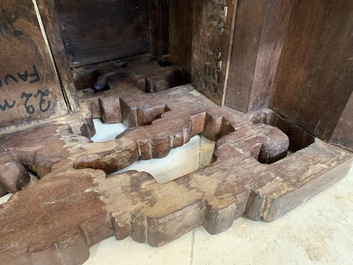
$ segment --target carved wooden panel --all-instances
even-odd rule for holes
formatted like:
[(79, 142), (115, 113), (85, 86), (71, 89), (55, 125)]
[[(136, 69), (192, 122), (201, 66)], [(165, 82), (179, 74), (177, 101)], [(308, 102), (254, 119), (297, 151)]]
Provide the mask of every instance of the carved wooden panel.
[(219, 105), (223, 105), (229, 67), (230, 53), (230, 47), (234, 30), (235, 17), (237, 0), (209, 0), (205, 1), (199, 0), (193, 2), (193, 10), (194, 14), (193, 25), (193, 38), (192, 69), (193, 83), (198, 91), (202, 93)]
[[(110, 90), (94, 94), (100, 103), (99, 110), (101, 117), (115, 112), (130, 128), (114, 140), (104, 143), (91, 143), (88, 138), (76, 134), (75, 123), (70, 116), (53, 124), (41, 125), (11, 134), (1, 134), (1, 140), (0, 166), (12, 173), (12, 178), (5, 178), (1, 175), (0, 181), (9, 187), (26, 182), (26, 169), (35, 172), (41, 178), (35, 186), (19, 191), (5, 204), (0, 207), (0, 259), (5, 264), (81, 264), (89, 257), (89, 247), (110, 236), (115, 236), (119, 241), (131, 235), (134, 240), (156, 246), (164, 245), (202, 224), (210, 234), (216, 234), (228, 229), (235, 219), (243, 215), (253, 220), (273, 221), (345, 176), (352, 163), (352, 154), (313, 138), (306, 147), (286, 157), (290, 142), (288, 136), (277, 128), (264, 124), (270, 122), (272, 116), (270, 111), (263, 111), (251, 115), (220, 107), (207, 99), (188, 85), (172, 88), (155, 93), (144, 93), (141, 89), (141, 75), (127, 72), (119, 72), (109, 78)], [(208, 166), (164, 184), (157, 183), (152, 176), (144, 172), (130, 171), (117, 175), (112, 173), (141, 159), (159, 158), (168, 155), (169, 151), (186, 143), (196, 134), (202, 134), (208, 139), (216, 141), (215, 162)], [(26, 139), (19, 143), (16, 139)]]
[(0, 46), (1, 50), (0, 61), (0, 128), (27, 122), (66, 114), (67, 110), (53, 63), (51, 60), (50, 53), (45, 42), (39, 25), (34, 6), (31, 0), (19, 1), (9, 1), (5, 0), (0, 2), (0, 35), (1, 39)]

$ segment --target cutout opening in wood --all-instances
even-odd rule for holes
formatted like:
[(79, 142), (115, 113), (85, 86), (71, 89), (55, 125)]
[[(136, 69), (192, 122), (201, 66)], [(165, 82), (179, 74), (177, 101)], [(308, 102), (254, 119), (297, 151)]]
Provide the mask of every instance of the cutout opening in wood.
[(287, 135), (289, 139), (289, 146), (287, 152), (282, 153), (277, 157), (269, 159), (267, 158), (265, 153), (260, 152), (258, 159), (259, 162), (265, 164), (271, 164), (280, 160), (298, 151), (308, 147), (315, 142), (315, 137), (310, 133), (299, 126), (295, 124), (291, 121), (282, 116), (276, 112), (272, 112), (268, 118), (265, 123), (269, 125), (273, 126), (279, 129)]
[[(214, 155), (215, 147), (215, 142), (208, 139), (200, 134), (191, 138), (189, 142), (181, 147), (171, 150), (167, 157), (163, 158), (146, 160), (140, 160), (125, 168), (116, 172), (110, 174), (107, 176), (114, 176), (121, 173), (132, 170), (143, 171), (152, 175), (157, 182), (163, 184), (207, 166), (211, 164), (215, 161)], [(95, 119), (94, 122), (97, 132), (95, 136), (90, 139), (95, 142), (104, 142), (115, 139), (117, 135), (123, 134), (128, 128), (121, 123), (119, 124), (105, 124), (101, 119)]]

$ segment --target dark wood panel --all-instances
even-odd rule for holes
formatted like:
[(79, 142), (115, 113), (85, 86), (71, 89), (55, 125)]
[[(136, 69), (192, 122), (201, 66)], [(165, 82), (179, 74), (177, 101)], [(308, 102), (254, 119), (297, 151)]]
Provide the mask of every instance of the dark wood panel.
[(168, 53), (169, 49), (169, 0), (157, 0), (159, 1), (148, 0), (149, 6), (149, 19), (151, 35), (151, 51), (154, 56), (161, 56)]
[(90, 0), (56, 0), (60, 20), (62, 33), (65, 45), (69, 58), (71, 66), (77, 66), (105, 61), (108, 60), (132, 56), (150, 51), (149, 23), (148, 14), (148, 1), (142, 0), (131, 0), (133, 1), (117, 0), (94, 1)]
[(330, 141), (332, 143), (348, 149), (353, 152), (353, 91), (348, 102), (337, 125), (331, 138)]
[(238, 2), (238, 6), (234, 38), (228, 82), (226, 93), (225, 104), (230, 107), (243, 112), (255, 111), (267, 106), (277, 70), (277, 68), (290, 15), (290, 11), (294, 2), (290, 0), (254, 0), (246, 1), (242, 0)]
[(192, 30), (193, 24), (193, 4), (191, 0), (171, 0), (169, 3), (169, 15), (170, 19), (169, 26), (169, 52), (172, 61), (175, 61), (179, 64), (186, 70), (191, 73), (192, 42), (193, 34)]
[(336, 1), (319, 0), (311, 1), (300, 0), (295, 2), (291, 16), (287, 35), (278, 67), (278, 71), (270, 106), (283, 115), (317, 136), (325, 140), (330, 138), (352, 92), (353, 78), (353, 51), (352, 47), (353, 39), (352, 31), (353, 27), (353, 1), (348, 0)]
[(54, 65), (51, 60), (49, 50), (45, 43), (37, 18), (32, 0), (19, 1), (21, 0), (2, 0), (0, 4), (0, 47), (1, 51), (0, 58), (0, 130), (10, 125), (12, 126), (32, 121), (45, 119), (56, 116), (62, 115), (67, 113), (67, 108), (61, 91), (61, 87), (57, 77)]
[(243, 112), (247, 112), (248, 108), (254, 74), (259, 47), (266, 6), (266, 1), (260, 0), (239, 0), (238, 5), (235, 29), (230, 70), (226, 96), (225, 101), (225, 105)]

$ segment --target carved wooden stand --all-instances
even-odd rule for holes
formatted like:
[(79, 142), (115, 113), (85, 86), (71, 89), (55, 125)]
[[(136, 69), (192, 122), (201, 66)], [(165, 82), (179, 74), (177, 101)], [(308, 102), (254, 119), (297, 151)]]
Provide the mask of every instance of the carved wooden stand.
[[(244, 216), (253, 220), (272, 221), (296, 207), (345, 176), (351, 166), (353, 154), (326, 142), (353, 150), (352, 123), (353, 96), (352, 91), (352, 49), (353, 1), (257, 0), (246, 1), (228, 0), (162, 0), (97, 1), (1, 0), (0, 8), (0, 74), (0, 196), (9, 192), (14, 194), (7, 203), (0, 205), (0, 264), (82, 264), (89, 256), (89, 247), (111, 236), (121, 240), (129, 236), (135, 240), (157, 247), (166, 244), (202, 224), (211, 235), (227, 230), (236, 218)], [(170, 150), (183, 145), (197, 134), (216, 142), (213, 164), (161, 185), (149, 173), (133, 171), (117, 174), (119, 170), (137, 161), (167, 156)], [(103, 143), (93, 143), (90, 139), (95, 133), (92, 118), (101, 118), (107, 123), (123, 122), (129, 128), (114, 140)], [(31, 181), (30, 172), (40, 179), (36, 184)]]
[[(114, 234), (118, 241), (130, 236), (135, 240), (157, 247), (168, 243), (200, 225), (204, 226), (209, 233), (216, 234), (228, 229), (236, 218), (245, 216), (253, 220), (272, 221), (296, 207), (345, 176), (351, 166), (352, 154), (315, 139), (309, 146), (286, 157), (290, 143), (287, 135), (277, 128), (266, 125), (274, 114), (267, 110), (246, 115), (227, 108), (221, 108), (198, 93), (189, 84), (154, 93), (144, 93), (138, 75), (118, 73), (110, 79), (110, 90), (82, 97), (92, 106), (98, 104), (94, 115), (125, 122), (130, 128), (115, 140), (104, 143), (93, 143), (87, 138), (77, 133), (78, 129), (86, 133), (92, 131), (89, 122), (83, 123), (73, 116), (68, 116), (47, 124), (40, 124), (23, 130), (1, 135), (0, 142), (3, 151), (0, 158), (2, 167), (10, 167), (11, 179), (1, 179), (9, 187), (20, 188), (26, 180), (26, 169), (36, 173), (41, 179), (35, 186), (18, 192), (0, 208), (0, 257), (3, 264), (82, 264), (89, 256), (89, 247)], [(216, 142), (215, 163), (165, 184), (158, 184), (149, 173), (132, 171), (107, 177), (107, 174), (125, 167), (138, 160), (165, 157), (172, 148), (180, 147), (198, 133)]]

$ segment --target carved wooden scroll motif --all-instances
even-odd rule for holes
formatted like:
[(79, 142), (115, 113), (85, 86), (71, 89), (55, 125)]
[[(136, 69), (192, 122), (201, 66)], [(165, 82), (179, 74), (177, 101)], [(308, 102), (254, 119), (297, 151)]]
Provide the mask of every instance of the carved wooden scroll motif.
[[(109, 78), (110, 90), (86, 96), (91, 101), (99, 100), (99, 115), (104, 116), (106, 110), (113, 106), (118, 114), (116, 118), (126, 123), (130, 128), (116, 139), (105, 143), (90, 143), (87, 138), (73, 134), (67, 122), (59, 120), (48, 128), (39, 127), (32, 133), (39, 134), (49, 130), (56, 133), (39, 143), (33, 139), (17, 147), (8, 146), (2, 161), (16, 162), (41, 176), (41, 180), (33, 187), (18, 192), (0, 208), (0, 258), (4, 264), (81, 264), (89, 257), (89, 247), (112, 235), (121, 240), (129, 236), (138, 242), (145, 242), (153, 246), (160, 246), (168, 243), (198, 226), (202, 225), (213, 235), (229, 228), (235, 219), (243, 215), (253, 220), (273, 221), (340, 179), (348, 172), (352, 161), (352, 154), (315, 139), (311, 145), (285, 158), (289, 144), (289, 138), (277, 128), (264, 124), (269, 117), (266, 112), (247, 115), (225, 108), (219, 107), (201, 95), (188, 84), (151, 94), (141, 92), (141, 76), (134, 74), (118, 74)], [(120, 174), (108, 174), (127, 166), (139, 159), (148, 159), (166, 156), (171, 149), (181, 146), (197, 133), (216, 141), (215, 163), (165, 184), (158, 184), (152, 176), (144, 172), (130, 171)], [(29, 131), (17, 132), (16, 137), (20, 137)], [(43, 151), (37, 145), (45, 145), (47, 150)], [(4, 135), (7, 139), (10, 144), (12, 135)]]
[(227, 79), (230, 55), (230, 47), (232, 39), (236, 8), (237, 1), (231, 0), (209, 0), (205, 1), (194, 1), (194, 11), (195, 15), (194, 19), (192, 71), (193, 81), (196, 89), (221, 106), (224, 100), (225, 87)]
[(64, 101), (60, 86), (53, 63), (51, 61), (48, 49), (45, 43), (35, 12), (34, 6), (31, 0), (19, 1), (5, 0), (0, 2), (0, 34), (1, 38), (0, 73), (0, 128), (35, 120), (62, 115), (67, 113), (66, 105)]

